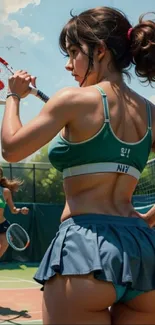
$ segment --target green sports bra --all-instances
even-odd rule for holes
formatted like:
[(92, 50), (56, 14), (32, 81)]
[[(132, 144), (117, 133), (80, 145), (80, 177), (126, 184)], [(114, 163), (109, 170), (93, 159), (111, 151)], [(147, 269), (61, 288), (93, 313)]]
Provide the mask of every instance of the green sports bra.
[(4, 200), (3, 193), (3, 189), (0, 185), (0, 208), (3, 208), (4, 209), (6, 205), (6, 201)]
[(111, 172), (127, 174), (139, 179), (140, 175), (146, 164), (152, 145), (151, 111), (149, 102), (146, 100), (146, 105), (148, 120), (148, 126), (146, 134), (140, 141), (133, 143), (127, 143), (119, 139), (114, 133), (111, 127), (107, 97), (103, 90), (99, 86), (94, 86), (98, 89), (102, 96), (105, 120), (101, 129), (92, 137), (84, 141), (76, 143), (74, 142), (70, 142), (63, 138), (60, 132), (50, 143), (48, 149), (48, 154), (50, 162), (55, 168), (63, 173), (63, 178), (84, 174), (99, 173)]

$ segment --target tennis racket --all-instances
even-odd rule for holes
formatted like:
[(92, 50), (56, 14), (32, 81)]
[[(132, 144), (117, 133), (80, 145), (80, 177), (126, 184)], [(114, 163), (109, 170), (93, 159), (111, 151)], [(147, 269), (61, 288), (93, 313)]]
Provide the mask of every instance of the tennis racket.
[[(10, 76), (14, 74), (14, 70), (13, 69), (4, 59), (0, 57), (0, 105), (5, 104), (6, 100), (6, 98), (8, 90), (8, 80)], [(30, 93), (34, 95), (40, 99), (44, 102), (47, 102), (49, 99), (50, 98), (41, 91), (34, 87), (30, 84), (31, 93), (30, 91)]]
[(28, 247), (30, 243), (30, 239), (28, 234), (19, 224), (15, 223), (12, 223), (8, 228), (6, 232), (6, 238), (8, 243), (14, 250), (19, 251), (23, 251)]

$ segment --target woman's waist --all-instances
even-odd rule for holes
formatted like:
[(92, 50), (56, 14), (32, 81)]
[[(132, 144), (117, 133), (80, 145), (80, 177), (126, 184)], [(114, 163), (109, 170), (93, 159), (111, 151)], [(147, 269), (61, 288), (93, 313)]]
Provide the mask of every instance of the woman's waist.
[(92, 214), (106, 215), (124, 217), (131, 217), (136, 214), (137, 214), (130, 201), (125, 199), (124, 200), (122, 199), (115, 202), (113, 200), (103, 196), (102, 198), (91, 197), (87, 197), (83, 196), (85, 197), (75, 197), (68, 199), (66, 199), (66, 203), (61, 217), (61, 221), (63, 221), (73, 216), (84, 214)]
[(6, 219), (3, 215), (0, 214), (0, 224), (4, 222)]
[(132, 226), (137, 227), (145, 227), (149, 228), (149, 225), (142, 218), (138, 217), (124, 217), (116, 215), (110, 215), (94, 213), (82, 213), (84, 214), (73, 215), (70, 217), (62, 221), (59, 228), (62, 229), (67, 227), (70, 226), (78, 225), (84, 227), (96, 225), (105, 226), (109, 226), (118, 227), (116, 226), (128, 227)]
[[(132, 196), (136, 186), (137, 182), (129, 177), (127, 174), (125, 178), (125, 176), (116, 174), (117, 173), (109, 174), (105, 173), (103, 176), (103, 174), (89, 175), (83, 175), (64, 180), (64, 188), (66, 200), (69, 207), (74, 210), (81, 206), (87, 210), (90, 206), (95, 208), (96, 213), (119, 214), (117, 210), (119, 206), (127, 208), (128, 205), (131, 204)], [(100, 210), (96, 211), (96, 208)], [(122, 211), (122, 216), (124, 213)]]
[(138, 216), (138, 212), (134, 209), (131, 203), (129, 204), (120, 205), (117, 207), (112, 204), (113, 203), (107, 202), (94, 202), (91, 200), (88, 202), (82, 202), (78, 204), (74, 202), (66, 202), (61, 218), (61, 222), (73, 216), (86, 215), (91, 215), (89, 214), (104, 216), (104, 215), (113, 217), (114, 219), (117, 215), (120, 218), (125, 218), (130, 217), (132, 218)]

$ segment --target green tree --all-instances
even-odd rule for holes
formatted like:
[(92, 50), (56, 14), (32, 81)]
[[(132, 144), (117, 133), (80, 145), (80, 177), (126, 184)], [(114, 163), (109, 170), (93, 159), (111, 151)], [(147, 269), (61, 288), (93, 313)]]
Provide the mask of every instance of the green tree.
[(32, 157), (31, 162), (33, 163), (37, 163), (35, 162), (40, 163), (38, 162), (45, 163), (49, 163), (48, 154), (48, 144), (46, 145), (39, 150), (35, 155), (35, 156)]
[(4, 173), (6, 177), (19, 178), (25, 181), (24, 182), (19, 191), (12, 196), (16, 202), (23, 202), (52, 203), (56, 203), (60, 204), (64, 203), (65, 199), (63, 188), (62, 174), (55, 169), (49, 162), (48, 157), (48, 145), (46, 145), (38, 152), (33, 157), (29, 163), (20, 163), (14, 164), (2, 163), (1, 165), (4, 169)]
[(48, 157), (48, 144), (41, 149), (39, 153), (35, 153), (37, 154), (32, 158), (31, 162), (32, 162), (36, 163), (35, 174), (36, 183), (35, 181), (35, 187), (37, 202), (52, 203), (64, 203), (65, 199), (63, 188), (63, 185), (62, 174), (53, 167), (51, 165), (49, 162)]

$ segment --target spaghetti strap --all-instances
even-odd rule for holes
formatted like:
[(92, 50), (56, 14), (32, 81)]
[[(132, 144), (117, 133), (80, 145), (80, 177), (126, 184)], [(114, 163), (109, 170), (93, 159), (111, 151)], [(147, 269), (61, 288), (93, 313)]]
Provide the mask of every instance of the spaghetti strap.
[(148, 129), (152, 130), (152, 123), (151, 108), (150, 104), (145, 98), (146, 106), (148, 121)]
[(97, 85), (94, 85), (95, 88), (98, 89), (101, 95), (103, 100), (103, 104), (104, 104), (103, 106), (104, 110), (105, 122), (109, 123), (110, 119), (109, 114), (109, 108), (107, 98), (107, 96), (103, 89)]

